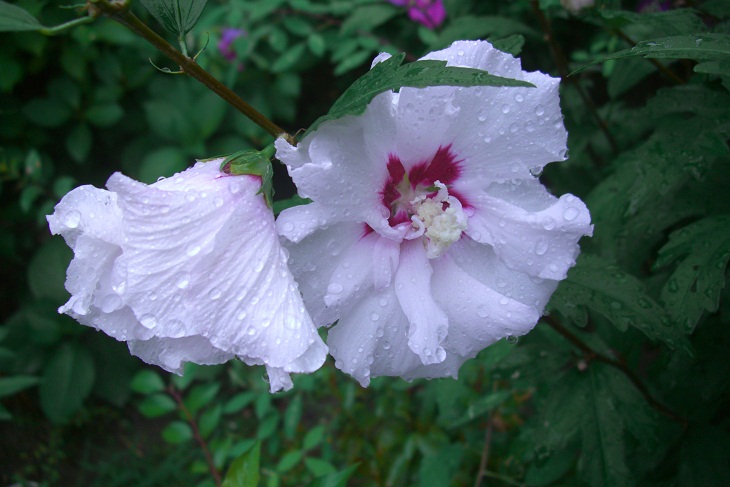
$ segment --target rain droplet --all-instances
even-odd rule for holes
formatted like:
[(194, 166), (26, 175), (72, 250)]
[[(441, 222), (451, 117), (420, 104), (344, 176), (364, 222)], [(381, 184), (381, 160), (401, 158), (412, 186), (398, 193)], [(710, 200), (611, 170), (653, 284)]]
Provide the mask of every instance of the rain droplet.
[(200, 251), (201, 250), (200, 246), (198, 246), (194, 244), (191, 244), (186, 250), (186, 254), (191, 257), (197, 255)]
[(548, 244), (545, 239), (541, 239), (536, 243), (535, 252), (538, 255), (543, 255), (547, 252), (548, 248)]
[(511, 133), (516, 133), (519, 129), (519, 124), (517, 123), (512, 123), (509, 128)]
[(518, 94), (515, 95), (514, 99), (518, 102), (522, 102), (524, 99), (523, 95), (518, 93)]
[(576, 208), (572, 207), (567, 207), (563, 213), (563, 218), (567, 221), (571, 221), (575, 219), (578, 216), (579, 212)]
[(244, 319), (247, 315), (247, 314), (246, 310), (241, 310), (237, 315), (237, 319), (240, 321)]
[(231, 194), (237, 194), (241, 189), (241, 188), (240, 184), (231, 184), (233, 185), (229, 186), (229, 190)]
[(510, 112), (510, 106), (506, 104), (504, 105), (503, 105), (501, 110), (503, 114), (506, 114)]
[(537, 116), (541, 116), (544, 114), (545, 110), (544, 106), (540, 104), (538, 104), (535, 108), (535, 113)]
[(189, 284), (190, 280), (190, 274), (186, 272), (181, 272), (181, 273), (177, 275), (176, 282), (176, 286), (181, 289), (182, 289), (186, 288)]
[(334, 282), (329, 284), (327, 290), (328, 294), (338, 294), (342, 292), (344, 288), (343, 287), (340, 283)]
[(153, 329), (157, 324), (157, 320), (154, 315), (149, 314), (145, 314), (140, 317), (140, 323), (145, 327), (149, 329)]
[(103, 298), (101, 305), (101, 310), (105, 313), (109, 313), (121, 308), (123, 303), (121, 297), (115, 294), (109, 294)]
[(219, 299), (222, 295), (222, 294), (221, 290), (217, 288), (213, 288), (209, 293), (209, 298), (213, 300), (215, 300)]
[(371, 320), (373, 321), (377, 321), (380, 317), (378, 313), (372, 313), (371, 316)]
[(477, 117), (480, 122), (483, 122), (487, 120), (487, 111), (484, 109), (483, 109), (478, 112), (478, 117)]
[(222, 207), (224, 203), (223, 199), (219, 197), (216, 197), (214, 200), (214, 205), (218, 208)]
[(81, 214), (77, 211), (75, 210), (68, 212), (65, 216), (63, 224), (69, 228), (77, 228), (80, 222), (81, 218)]
[(477, 315), (482, 318), (485, 318), (489, 316), (489, 314), (488, 309), (484, 306), (480, 306), (477, 310)]
[(509, 336), (506, 337), (506, 341), (511, 344), (516, 344), (518, 341), (518, 337), (509, 335), (511, 336)]
[(289, 222), (286, 222), (282, 225), (282, 229), (283, 231), (288, 233), (293, 231), (294, 229), (295, 228), (293, 223)]
[(499, 301), (501, 305), (507, 305), (509, 303), (509, 299), (508, 298), (503, 296)]
[(531, 168), (529, 171), (532, 176), (538, 178), (536, 177), (540, 177), (543, 171), (543, 167), (541, 166), (538, 166)]

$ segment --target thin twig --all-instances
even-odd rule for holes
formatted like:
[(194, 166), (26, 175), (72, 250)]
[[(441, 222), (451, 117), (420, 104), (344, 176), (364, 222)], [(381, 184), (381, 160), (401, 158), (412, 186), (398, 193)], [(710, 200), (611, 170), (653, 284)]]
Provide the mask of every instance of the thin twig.
[[(487, 471), (490, 449), (491, 441), (494, 425), (494, 421), (493, 421), (496, 408), (490, 411), (487, 421), (487, 426), (485, 436), (485, 440), (480, 462), (479, 469), (475, 480), (474, 487), (480, 487), (483, 477), (487, 474), (488, 470)], [(496, 388), (497, 383), (493, 381), (492, 393), (496, 392), (497, 386)]]
[[(677, 84), (686, 84), (686, 81), (681, 78), (669, 69), (663, 64), (655, 58), (644, 58), (648, 61), (654, 65), (657, 69), (668, 77)], [(638, 44), (620, 29), (616, 29), (615, 32), (618, 36), (626, 42), (633, 47), (634, 47)]]
[(184, 55), (137, 18), (129, 9), (129, 1), (99, 0), (90, 0), (90, 12), (92, 16), (104, 15), (126, 27), (146, 40), (166, 56), (180, 66), (181, 71), (203, 84), (221, 97), (225, 101), (276, 138), (283, 137), (292, 145), (296, 145), (296, 140), (289, 134), (251, 106), (230, 89), (197, 64), (194, 59)]
[(624, 364), (616, 360), (606, 356), (592, 349), (576, 335), (563, 326), (552, 316), (547, 316), (542, 319), (557, 332), (577, 348), (583, 352), (586, 361), (596, 360), (616, 368), (628, 378), (642, 395), (649, 405), (664, 415), (675, 421), (681, 423), (685, 428), (688, 424), (688, 420), (680, 416), (656, 400), (651, 394), (648, 389), (635, 372), (630, 369)]
[(200, 433), (197, 423), (189, 410), (186, 406), (180, 393), (171, 383), (167, 389), (168, 393), (174, 398), (180, 410), (184, 415), (192, 430), (194, 438), (200, 447), (204, 455), (207, 464), (216, 486), (221, 487), (222, 483), (220, 474), (215, 466), (214, 461), (205, 440)]
[(568, 62), (560, 46), (556, 41), (549, 21), (540, 8), (538, 0), (531, 0), (531, 5), (534, 13), (543, 31), (545, 38), (549, 45), (555, 62), (562, 80), (569, 82), (575, 87), (581, 98), (590, 112), (609, 143), (614, 152), (618, 151), (618, 146), (606, 123), (600, 116), (595, 105), (585, 92), (576, 77), (569, 77)]

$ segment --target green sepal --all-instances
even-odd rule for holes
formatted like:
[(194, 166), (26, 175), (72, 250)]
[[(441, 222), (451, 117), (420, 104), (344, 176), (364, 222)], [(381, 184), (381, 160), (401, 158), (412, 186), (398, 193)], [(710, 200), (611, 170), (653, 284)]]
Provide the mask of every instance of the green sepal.
[(273, 168), (271, 160), (275, 152), (274, 144), (271, 144), (262, 150), (248, 149), (236, 152), (226, 157), (221, 164), (221, 171), (233, 175), (253, 175), (260, 176), (262, 180), (262, 184), (260, 189), (257, 194), (263, 194), (268, 207), (271, 208), (273, 204)]

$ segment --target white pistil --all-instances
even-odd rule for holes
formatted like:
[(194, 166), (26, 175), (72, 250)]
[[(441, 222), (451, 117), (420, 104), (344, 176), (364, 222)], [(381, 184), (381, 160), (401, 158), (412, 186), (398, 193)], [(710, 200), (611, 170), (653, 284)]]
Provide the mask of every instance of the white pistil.
[[(418, 197), (411, 201), (411, 207), (415, 213), (412, 217), (413, 227), (419, 235), (425, 235), (424, 245), (428, 259), (435, 259), (444, 254), (450, 245), (459, 240), (463, 231), (467, 230), (467, 218), (459, 200), (453, 196), (449, 196), (447, 188), (443, 183), (437, 180), (434, 184), (438, 189), (438, 194), (431, 198), (424, 195)], [(446, 202), (448, 206), (444, 208)]]

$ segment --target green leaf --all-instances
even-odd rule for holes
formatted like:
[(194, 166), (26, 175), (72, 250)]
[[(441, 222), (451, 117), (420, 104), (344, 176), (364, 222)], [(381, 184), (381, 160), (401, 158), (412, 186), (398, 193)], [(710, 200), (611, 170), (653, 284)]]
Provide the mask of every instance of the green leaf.
[(275, 215), (277, 215), (287, 208), (308, 204), (312, 202), (312, 200), (296, 195), (286, 200), (281, 200), (273, 202), (272, 208)]
[(209, 405), (215, 397), (220, 389), (221, 385), (220, 383), (206, 383), (194, 387), (185, 398), (184, 402), (189, 411), (194, 414), (200, 409)]
[(730, 449), (730, 434), (723, 428), (707, 424), (696, 424), (691, 426), (681, 446), (679, 464), (679, 474), (677, 478), (677, 485), (692, 487), (700, 487), (710, 485), (728, 485), (730, 481), (730, 467), (727, 460), (727, 453)]
[(325, 52), (326, 48), (326, 44), (323, 37), (316, 33), (311, 33), (307, 38), (307, 45), (312, 53), (319, 57), (321, 57)]
[(147, 397), (139, 404), (138, 409), (145, 417), (152, 418), (162, 416), (178, 409), (178, 405), (169, 395), (161, 393), (156, 394), (153, 394)]
[(422, 60), (402, 65), (406, 54), (399, 54), (379, 63), (368, 72), (353, 83), (338, 99), (330, 109), (327, 115), (320, 117), (309, 127), (304, 136), (316, 130), (318, 126), (326, 121), (340, 118), (346, 115), (360, 115), (376, 95), (388, 90), (397, 90), (404, 86), (418, 88), (422, 88), (430, 86), (508, 86), (535, 87), (528, 82), (494, 76), (477, 69), (457, 67), (447, 67), (445, 61)]
[(187, 422), (176, 420), (167, 425), (162, 432), (162, 437), (167, 443), (174, 444), (179, 444), (188, 441), (193, 438), (193, 433), (191, 428)]
[(68, 294), (64, 287), (67, 268), (72, 256), (72, 252), (65, 244), (62, 238), (56, 237), (48, 240), (34, 255), (28, 267), (28, 282), (33, 295), (38, 298), (49, 298), (59, 305), (68, 300)]
[(158, 373), (151, 370), (142, 370), (135, 375), (130, 386), (133, 391), (142, 394), (150, 394), (156, 392), (160, 392), (164, 390), (165, 386), (164, 382)]
[(296, 395), (292, 400), (286, 410), (283, 418), (284, 434), (286, 438), (291, 439), (295, 436), (297, 428), (299, 425), (302, 415), (303, 410), (302, 399), (301, 395)]
[(458, 40), (472, 40), (483, 39), (488, 37), (494, 37), (498, 38), (512, 36), (519, 34), (528, 35), (534, 37), (538, 37), (539, 33), (535, 30), (527, 25), (511, 17), (495, 16), (464, 16), (449, 23), (443, 30), (439, 36), (439, 42), (432, 47), (440, 48), (445, 47)]
[(117, 103), (102, 103), (91, 106), (86, 112), (86, 119), (93, 124), (100, 127), (109, 127), (117, 123), (125, 113)]
[(661, 296), (663, 302), (674, 319), (690, 334), (704, 311), (715, 312), (719, 306), (721, 291), (725, 284), (725, 270), (730, 259), (730, 215), (713, 215), (671, 233), (668, 244), (660, 249), (655, 269), (664, 267), (684, 256), (686, 256), (678, 265), (663, 288)]
[(323, 425), (318, 425), (308, 431), (304, 438), (303, 443), (303, 447), (304, 451), (312, 449), (316, 447), (321, 443), (324, 438), (325, 429)]
[(90, 393), (94, 382), (95, 374), (94, 363), (90, 352), (78, 343), (65, 343), (58, 348), (45, 365), (39, 391), (41, 407), (48, 418), (55, 422), (64, 422), (81, 407), (82, 403)]
[(27, 388), (34, 386), (40, 381), (40, 377), (30, 376), (25, 376), (17, 375), (19, 376), (4, 377), (0, 379), (0, 397), (8, 396)]
[(142, 4), (155, 18), (159, 22), (169, 31), (179, 37), (182, 37), (194, 27), (207, 3), (207, 0), (141, 0)]
[(92, 133), (87, 124), (81, 123), (71, 130), (66, 140), (66, 148), (73, 159), (77, 162), (84, 162), (90, 151), (92, 144)]
[(275, 73), (280, 73), (291, 69), (296, 63), (300, 61), (307, 47), (306, 42), (300, 42), (288, 48), (285, 52), (274, 61), (271, 67), (271, 71)]
[(275, 149), (273, 145), (272, 144), (260, 151), (253, 149), (248, 149), (237, 152), (226, 157), (221, 164), (221, 170), (230, 174), (237, 175), (252, 175), (261, 176), (262, 184), (257, 194), (263, 194), (267, 204), (271, 209), (274, 192), (273, 183), (273, 167), (270, 159), (274, 156)]
[(222, 414), (222, 405), (217, 404), (203, 413), (200, 417), (199, 426), (200, 433), (203, 438), (207, 438), (219, 425)]
[[(325, 475), (314, 480), (308, 484), (306, 484), (306, 487), (347, 487), (347, 481), (354, 471), (357, 469), (358, 465), (356, 464), (342, 471)], [(388, 485), (392, 485), (389, 482)]]
[(67, 104), (62, 99), (56, 98), (37, 98), (32, 100), (23, 107), (23, 114), (32, 122), (42, 127), (57, 127), (65, 123), (71, 117), (71, 111)]
[(177, 147), (162, 147), (151, 152), (144, 157), (141, 163), (138, 176), (140, 181), (150, 184), (155, 182), (161, 177), (169, 177), (176, 173), (186, 169), (188, 162), (184, 153)]
[(256, 393), (252, 391), (248, 391), (237, 394), (226, 403), (223, 409), (223, 413), (228, 414), (237, 413), (250, 404), (251, 404), (256, 397)]
[(621, 29), (628, 25), (634, 24), (643, 28), (650, 28), (653, 35), (666, 36), (674, 36), (697, 33), (706, 30), (706, 26), (695, 10), (688, 8), (676, 9), (660, 12), (643, 12), (639, 13), (626, 10), (620, 11), (616, 11), (605, 9), (601, 9), (597, 12), (607, 21), (607, 25), (616, 28)]
[(341, 36), (348, 36), (358, 31), (370, 32), (375, 28), (385, 23), (399, 13), (399, 9), (390, 4), (382, 3), (357, 7), (347, 18), (342, 24), (340, 31)]
[(280, 473), (284, 473), (290, 470), (299, 463), (302, 457), (302, 452), (299, 450), (294, 450), (286, 453), (282, 456), (277, 465), (276, 470)]
[(665, 309), (647, 294), (642, 283), (632, 275), (628, 274), (612, 263), (598, 257), (582, 254), (576, 266), (569, 271), (568, 276), (559, 286), (550, 301), (552, 307), (557, 309), (564, 315), (579, 325), (586, 324), (586, 310), (590, 309), (606, 317), (619, 330), (624, 331), (630, 326), (637, 328), (651, 339), (663, 341), (671, 348), (684, 347), (687, 351), (689, 347), (681, 331), (672, 325)]
[(26, 10), (18, 6), (4, 1), (0, 1), (0, 32), (23, 31), (31, 31), (45, 29), (45, 26), (39, 23), (37, 19)]
[(306, 468), (316, 477), (332, 474), (337, 472), (336, 468), (332, 464), (325, 460), (317, 458), (312, 458), (306, 457), (304, 461)]
[(635, 47), (617, 52), (598, 60), (585, 65), (574, 71), (571, 75), (578, 73), (591, 66), (612, 59), (620, 59), (629, 57), (640, 56), (647, 58), (679, 58), (692, 59), (698, 61), (714, 61), (724, 63), (730, 63), (730, 35), (706, 33), (705, 34), (674, 36), (641, 41)]
[(452, 422), (447, 426), (450, 428), (454, 428), (459, 427), (485, 414), (499, 406), (509, 398), (511, 397), (512, 393), (511, 391), (497, 391), (499, 392), (489, 393), (479, 398), (468, 406), (462, 417)]
[(253, 447), (233, 461), (223, 481), (222, 487), (254, 487), (258, 486), (260, 476), (259, 467), (261, 447), (261, 442), (257, 441)]
[(515, 34), (510, 36), (490, 41), (495, 48), (499, 50), (510, 54), (517, 57), (520, 53), (525, 42), (524, 36), (519, 34)]

